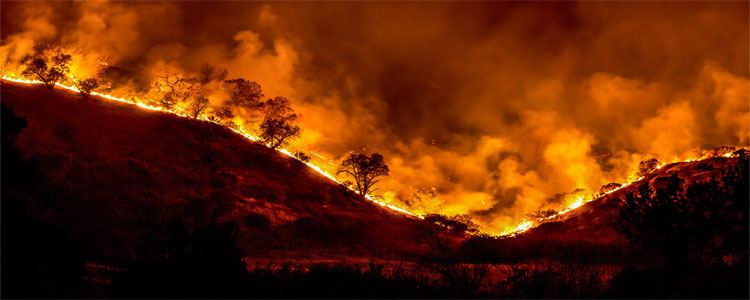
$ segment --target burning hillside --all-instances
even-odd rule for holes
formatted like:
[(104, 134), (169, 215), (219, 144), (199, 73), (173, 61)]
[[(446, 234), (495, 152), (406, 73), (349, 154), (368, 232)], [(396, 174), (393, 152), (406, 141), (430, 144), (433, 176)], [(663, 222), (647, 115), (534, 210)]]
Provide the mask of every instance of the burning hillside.
[[(86, 239), (101, 253), (109, 253), (100, 259), (111, 260), (138, 251), (127, 241), (152, 227), (129, 227), (146, 219), (162, 222), (175, 218), (198, 222), (213, 212), (221, 219), (239, 219), (245, 254), (255, 257), (309, 259), (343, 257), (398, 257), (422, 247), (414, 241), (424, 223), (417, 218), (366, 200), (302, 162), (254, 142), (217, 124), (163, 113), (163, 109), (125, 104), (119, 100), (94, 94), (87, 103), (79, 103), (78, 95), (68, 91), (47, 91), (30, 85), (3, 81), (1, 101), (29, 122), (16, 142), (27, 158), (37, 161), (44, 180), (36, 184), (66, 200), (57, 204), (38, 203), (46, 215), (40, 218), (62, 226)], [(257, 248), (257, 240), (266, 240), (263, 247)], [(22, 189), (14, 192), (22, 194), (32, 192)]]
[(535, 228), (518, 233), (520, 238), (532, 240), (537, 239), (575, 241), (583, 241), (597, 243), (622, 243), (626, 242), (625, 238), (616, 232), (613, 224), (620, 218), (619, 214), (627, 194), (637, 193), (639, 189), (645, 187), (655, 189), (663, 188), (665, 184), (674, 176), (683, 181), (685, 185), (715, 181), (723, 183), (725, 173), (740, 164), (740, 160), (748, 158), (748, 149), (733, 150), (723, 149), (727, 153), (707, 153), (708, 157), (685, 162), (681, 162), (663, 165), (634, 181), (597, 196), (594, 200), (584, 203), (574, 211), (538, 220)]
[[(265, 135), (266, 143), (310, 159), (311, 166), (342, 182), (353, 179), (336, 177), (337, 165), (351, 152), (381, 153), (390, 173), (380, 178), (371, 200), (402, 212), (468, 217), (493, 234), (510, 234), (534, 224), (519, 221), (536, 212), (567, 210), (593, 198), (603, 184), (630, 182), (641, 161), (679, 162), (699, 157), (701, 151), (723, 145), (748, 146), (748, 71), (744, 69), (748, 44), (734, 37), (746, 35), (745, 3), (651, 3), (632, 6), (589, 3), (534, 4), (439, 4), (428, 9), (402, 4), (385, 5), (353, 4), (344, 5), (225, 3), (209, 5), (205, 3), (37, 3), (14, 2), (3, 5), (1, 68), (4, 78), (37, 80), (41, 66), (33, 60), (56, 51), (70, 56), (69, 67), (54, 80), (65, 86), (74, 86), (153, 109), (170, 111), (221, 123), (248, 136), (262, 138), (261, 125), (275, 133)], [(268, 122), (269, 112), (259, 104), (292, 109)], [(429, 205), (421, 205), (424, 190), (436, 195)], [(330, 20), (340, 20), (351, 26), (328, 26)], [(697, 22), (689, 31), (682, 25)]]
[(747, 256), (747, 158), (750, 147), (749, 2), (408, 2), (283, 3), (186, 1), (70, 2), (10, 1), (0, 5), (0, 68), (3, 121), (2, 165), (3, 245), (3, 269), (19, 276), (2, 276), (13, 296), (94, 297), (217, 297), (248, 297), (544, 298), (745, 296)]

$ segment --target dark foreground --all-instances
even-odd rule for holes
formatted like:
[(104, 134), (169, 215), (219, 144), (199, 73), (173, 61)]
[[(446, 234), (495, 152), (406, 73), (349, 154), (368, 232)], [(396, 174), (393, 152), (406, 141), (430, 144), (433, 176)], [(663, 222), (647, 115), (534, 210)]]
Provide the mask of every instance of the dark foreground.
[[(301, 166), (252, 151), (254, 155), (243, 175), (264, 178), (259, 172), (270, 172), (274, 190), (244, 189), (234, 183), (239, 171), (222, 167), (221, 144), (232, 140), (218, 132), (209, 137), (213, 142), (192, 145), (177, 156), (211, 160), (222, 180), (207, 180), (205, 193), (183, 201), (180, 191), (214, 175), (196, 165), (172, 165), (170, 154), (158, 152), (159, 147), (150, 147), (147, 153), (133, 149), (128, 162), (111, 155), (111, 162), (89, 153), (107, 153), (113, 142), (135, 138), (124, 131), (118, 139), (99, 135), (104, 141), (93, 142), (85, 128), (86, 120), (58, 118), (61, 127), (36, 127), (33, 113), (22, 117), (6, 105), (8, 95), (4, 89), (2, 116), (2, 298), (455, 298), (748, 298), (748, 153), (706, 161), (703, 181), (680, 173), (695, 171), (690, 168), (675, 168), (674, 174), (654, 174), (653, 179), (607, 199), (615, 211), (598, 226), (611, 230), (600, 239), (577, 238), (571, 222), (589, 222), (584, 218), (553, 222), (525, 236), (503, 239), (452, 231), (381, 212), (331, 186), (323, 197), (311, 190), (305, 196), (291, 194), (278, 182), (305, 175)], [(192, 132), (169, 118), (156, 120), (164, 130)], [(196, 169), (200, 177), (183, 177), (180, 172), (158, 172), (157, 168)], [(76, 103), (95, 116), (100, 109), (117, 110), (98, 104)], [(47, 97), (33, 105), (58, 105), (67, 100)], [(223, 187), (253, 201), (230, 195), (210, 195)], [(150, 166), (145, 160), (162, 156), (166, 165)], [(150, 115), (131, 116), (149, 122)], [(334, 207), (333, 214), (318, 207)], [(264, 203), (265, 211), (251, 203)], [(127, 182), (141, 182), (139, 186), (128, 186)], [(281, 172), (274, 164), (286, 164)], [(26, 93), (16, 88), (16, 96)]]

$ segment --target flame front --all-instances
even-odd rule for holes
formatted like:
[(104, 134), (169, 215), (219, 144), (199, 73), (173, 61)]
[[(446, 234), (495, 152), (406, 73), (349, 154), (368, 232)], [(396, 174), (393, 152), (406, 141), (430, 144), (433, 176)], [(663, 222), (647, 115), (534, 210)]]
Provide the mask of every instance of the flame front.
[[(567, 214), (594, 200), (615, 192), (643, 179), (643, 177), (630, 176), (630, 180), (618, 187), (597, 195), (590, 194), (577, 196), (574, 202), (560, 210), (554, 215), (533, 220), (523, 219), (516, 224), (500, 232), (480, 227), (480, 232), (495, 236), (515, 236), (539, 225), (547, 220), (558, 218)], [(181, 108), (171, 109), (145, 104), (155, 102), (131, 96), (131, 101), (125, 98), (97, 92), (90, 93), (108, 100), (131, 104), (143, 109), (162, 112), (193, 119)], [(374, 195), (364, 195), (365, 199), (394, 212), (422, 219), (425, 216), (413, 213), (406, 209), (377, 199)], [(311, 162), (303, 162), (315, 172), (339, 184), (343, 183), (318, 165)], [(256, 142), (261, 142), (258, 137), (248, 132), (241, 125), (238, 129), (226, 127), (247, 139)], [(40, 84), (43, 82), (19, 77), (2, 76), (2, 80), (26, 84)], [(669, 163), (684, 162), (692, 162), (709, 158), (714, 156), (702, 156), (681, 160), (676, 158)], [(55, 86), (74, 92), (80, 92), (77, 88), (57, 82)], [(280, 147), (277, 151), (292, 158), (297, 159), (289, 150)], [(310, 152), (316, 157), (331, 164), (330, 160), (316, 152)], [(211, 122), (223, 126), (219, 122), (211, 120), (204, 116), (198, 119), (205, 122)], [(731, 157), (731, 152), (717, 154), (723, 157)], [(657, 171), (668, 163), (662, 163), (656, 167)], [(346, 187), (355, 193), (359, 193), (350, 186)]]
[[(193, 118), (186, 114), (183, 110), (177, 109), (170, 110), (162, 107), (148, 105), (144, 103), (143, 99), (133, 98), (135, 101), (128, 100), (124, 98), (92, 91), (91, 95), (96, 95), (108, 100), (131, 104), (144, 109), (168, 113), (186, 118)], [(418, 218), (423, 219), (424, 216), (416, 215), (405, 209), (376, 199), (371, 195), (364, 195), (364, 198), (381, 206), (396, 212)], [(320, 167), (310, 162), (302, 162), (321, 175), (339, 184), (343, 184), (339, 180)], [(31, 80), (17, 77), (3, 76), (1, 79), (13, 82), (27, 84), (41, 84), (41, 81)], [(241, 127), (239, 129), (227, 128), (249, 140), (256, 142), (260, 142), (259, 138), (249, 133)], [(56, 82), (55, 85), (64, 89), (76, 92), (80, 92), (77, 88)], [(297, 159), (288, 149), (278, 148), (277, 151), (292, 158)], [(221, 125), (219, 122), (212, 121), (205, 117), (201, 117), (200, 120), (206, 122), (210, 122)], [(346, 187), (348, 188), (356, 193), (356, 191), (350, 187)], [(320, 154), (314, 154), (317, 156), (323, 158)]]

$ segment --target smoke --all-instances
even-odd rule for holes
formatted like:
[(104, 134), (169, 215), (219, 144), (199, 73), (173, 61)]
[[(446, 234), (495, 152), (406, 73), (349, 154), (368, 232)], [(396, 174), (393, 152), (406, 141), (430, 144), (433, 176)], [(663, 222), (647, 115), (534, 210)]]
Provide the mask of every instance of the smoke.
[[(291, 99), (304, 132), (290, 147), (321, 154), (333, 162), (321, 162), (330, 169), (348, 151), (380, 152), (386, 157), (392, 174), (379, 185), (385, 199), (402, 204), (418, 188), (435, 187), (444, 201), (443, 214), (469, 214), (485, 226), (500, 231), (536, 209), (559, 208), (574, 202), (580, 189), (594, 193), (602, 184), (627, 180), (640, 160), (655, 157), (662, 161), (684, 159), (702, 150), (722, 145), (743, 146), (750, 144), (748, 9), (747, 2), (537, 3), (253, 3), (139, 2), (3, 3), (1, 59), (17, 60), (38, 44), (53, 43), (106, 59), (111, 65), (138, 71), (152, 80), (165, 69), (195, 77), (204, 62), (228, 69), (228, 78), (243, 77), (260, 83), (266, 97), (284, 96)], [(210, 100), (217, 105), (225, 98), (216, 86)]]

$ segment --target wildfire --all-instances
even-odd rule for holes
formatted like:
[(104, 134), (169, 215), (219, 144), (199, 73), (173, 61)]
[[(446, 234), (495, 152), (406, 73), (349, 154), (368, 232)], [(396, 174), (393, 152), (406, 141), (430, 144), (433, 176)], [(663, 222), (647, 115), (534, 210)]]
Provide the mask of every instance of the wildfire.
[[(92, 92), (91, 95), (99, 96), (106, 99), (135, 105), (141, 108), (155, 111), (159, 111), (175, 115), (186, 118), (192, 118), (183, 111), (178, 109), (166, 109), (162, 107), (152, 106), (144, 103), (143, 99), (134, 98), (131, 100), (111, 95), (96, 92)], [(423, 216), (414, 214), (405, 209), (396, 206), (392, 204), (377, 200), (373, 195), (364, 195), (364, 198), (381, 206), (396, 212), (423, 219)], [(310, 162), (303, 162), (313, 170), (327, 178), (339, 184), (343, 184), (339, 180), (320, 167)], [(31, 80), (6, 76), (2, 76), (2, 79), (13, 82), (27, 84), (41, 84), (41, 81)], [(242, 129), (228, 128), (247, 139), (256, 142), (260, 142), (259, 138)], [(55, 85), (64, 89), (76, 92), (80, 92), (77, 88), (56, 82)], [(289, 150), (281, 148), (277, 151), (292, 158), (297, 159)], [(205, 122), (210, 122), (221, 125), (219, 122), (209, 120), (206, 116), (199, 119)], [(321, 154), (314, 153), (315, 156), (325, 159)], [(348, 188), (356, 193), (351, 187), (346, 187)]]
[[(631, 185), (644, 179), (643, 176), (632, 179), (632, 175), (630, 180), (616, 188), (610, 190), (603, 193), (584, 196), (578, 196), (574, 202), (554, 215), (534, 220), (522, 220), (521, 223), (509, 230), (504, 231), (498, 235), (510, 237), (515, 236), (539, 225), (545, 221), (563, 216), (580, 207), (587, 203), (615, 192)], [(654, 169), (658, 170), (669, 164), (684, 162), (693, 162), (715, 157), (731, 157), (732, 151), (727, 151), (727, 152), (717, 155), (704, 154), (699, 157), (681, 160), (676, 158), (669, 163), (661, 163)]]
[[(561, 217), (579, 208), (587, 203), (627, 187), (636, 182), (641, 181), (644, 177), (635, 178), (632, 175), (629, 180), (620, 186), (600, 194), (579, 195), (573, 203), (563, 208), (553, 215), (533, 220), (522, 219), (518, 224), (506, 230), (499, 233), (487, 229), (479, 228), (483, 233), (498, 236), (515, 236), (539, 225), (545, 221)], [(175, 109), (167, 109), (162, 107), (149, 105), (145, 103), (153, 103), (153, 101), (132, 97), (130, 100), (112, 95), (92, 91), (91, 95), (95, 95), (108, 100), (131, 104), (143, 109), (168, 113), (186, 118), (192, 118), (179, 108)], [(374, 195), (364, 195), (365, 199), (395, 212), (417, 218), (424, 219), (424, 216), (416, 214), (387, 202), (378, 200)], [(339, 184), (344, 184), (320, 166), (310, 162), (301, 161), (313, 170), (325, 177)], [(259, 138), (248, 132), (241, 127), (237, 128), (225, 127), (249, 140), (256, 142), (260, 142)], [(27, 84), (40, 84), (40, 81), (8, 76), (2, 76), (2, 79), (13, 82)], [(709, 155), (701, 155), (703, 156), (686, 159), (680, 159), (676, 158), (668, 164), (679, 162), (691, 162), (703, 160), (715, 156)], [(80, 92), (77, 88), (56, 82), (55, 85), (64, 89), (76, 92)], [(293, 153), (286, 149), (275, 149), (281, 153), (295, 159), (300, 160)], [(315, 152), (310, 153), (329, 164), (335, 165), (325, 157)], [(211, 122), (223, 126), (221, 123), (204, 116), (198, 119), (205, 122)], [(727, 152), (717, 156), (727, 157), (731, 157), (731, 152)], [(658, 171), (668, 163), (663, 163), (655, 167)], [(357, 191), (350, 186), (346, 187), (357, 194)]]

